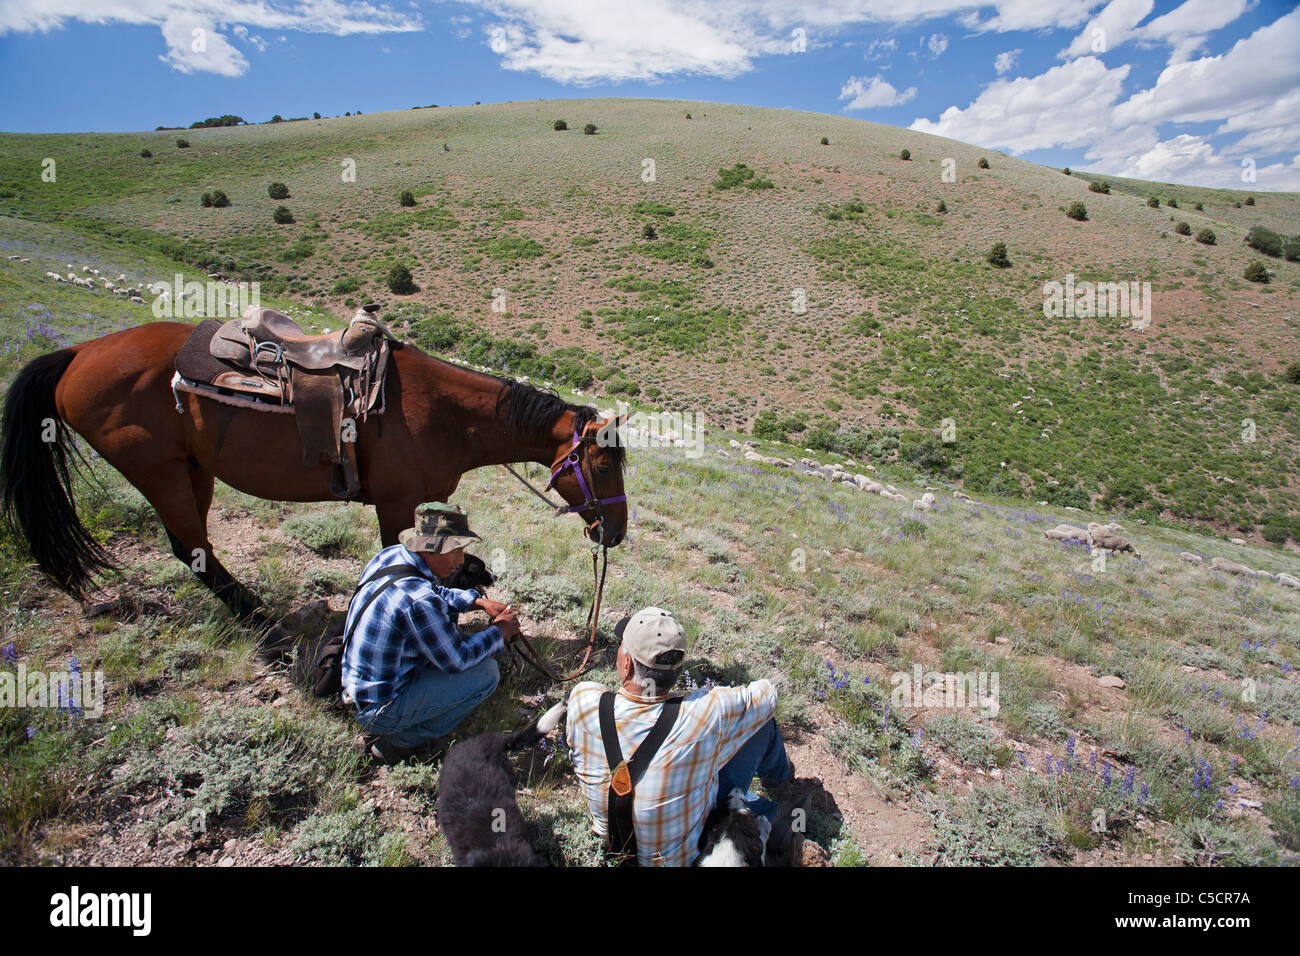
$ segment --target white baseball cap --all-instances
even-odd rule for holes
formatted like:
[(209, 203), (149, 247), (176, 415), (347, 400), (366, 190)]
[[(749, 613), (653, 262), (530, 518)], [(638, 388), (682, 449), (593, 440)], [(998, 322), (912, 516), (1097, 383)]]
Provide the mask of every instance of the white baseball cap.
[(680, 650), (684, 657), (687, 647), (687, 637), (684, 629), (671, 612), (657, 607), (647, 607), (619, 621), (615, 628), (615, 635), (620, 637), (627, 652), (634, 660), (649, 668), (661, 668), (665, 665), (655, 663), (656, 658), (667, 651)]

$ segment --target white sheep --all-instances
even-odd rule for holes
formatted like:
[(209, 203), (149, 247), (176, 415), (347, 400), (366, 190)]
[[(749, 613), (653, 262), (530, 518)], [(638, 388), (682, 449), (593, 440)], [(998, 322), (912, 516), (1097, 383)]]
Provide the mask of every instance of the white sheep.
[(1088, 524), (1088, 532), (1091, 538), (1092, 546), (1114, 552), (1129, 551), (1139, 558), (1139, 553), (1130, 542), (1116, 531), (1119, 525), (1102, 525), (1094, 522)]

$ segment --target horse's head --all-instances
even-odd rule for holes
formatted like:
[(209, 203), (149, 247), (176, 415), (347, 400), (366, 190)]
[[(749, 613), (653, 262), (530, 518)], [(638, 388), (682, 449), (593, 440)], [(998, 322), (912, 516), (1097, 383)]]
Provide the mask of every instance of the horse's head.
[(579, 514), (587, 525), (584, 533), (595, 543), (609, 547), (616, 546), (625, 539), (627, 527), (627, 508), (623, 482), (625, 450), (619, 442), (619, 418), (598, 421), (589, 421), (582, 430), (560, 445), (551, 468), (550, 488), (554, 488), (570, 506), (569, 510)]

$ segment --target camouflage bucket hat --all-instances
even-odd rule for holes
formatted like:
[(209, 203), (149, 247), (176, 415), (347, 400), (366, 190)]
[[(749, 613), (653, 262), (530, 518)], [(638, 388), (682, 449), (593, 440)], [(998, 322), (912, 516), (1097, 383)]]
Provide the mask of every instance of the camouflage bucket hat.
[(443, 553), (467, 546), (480, 537), (469, 528), (466, 515), (459, 508), (443, 502), (429, 502), (420, 505), (415, 509), (414, 526), (401, 532), (399, 536), (400, 543), (410, 552)]

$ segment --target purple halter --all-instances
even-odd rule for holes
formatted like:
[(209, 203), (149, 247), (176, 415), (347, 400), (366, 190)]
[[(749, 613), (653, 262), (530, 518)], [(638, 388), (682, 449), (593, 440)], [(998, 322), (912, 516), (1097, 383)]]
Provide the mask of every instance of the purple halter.
[(584, 504), (571, 506), (561, 510), (560, 513), (575, 513), (609, 504), (627, 502), (627, 494), (601, 499), (595, 498), (586, 481), (581, 462), (582, 456), (578, 449), (582, 443), (582, 438), (575, 429), (573, 444), (569, 453), (561, 464), (553, 468), (550, 480), (546, 487), (546, 491), (551, 491), (558, 477), (565, 471), (572, 468), (584, 498)]

